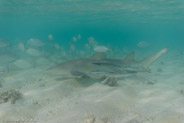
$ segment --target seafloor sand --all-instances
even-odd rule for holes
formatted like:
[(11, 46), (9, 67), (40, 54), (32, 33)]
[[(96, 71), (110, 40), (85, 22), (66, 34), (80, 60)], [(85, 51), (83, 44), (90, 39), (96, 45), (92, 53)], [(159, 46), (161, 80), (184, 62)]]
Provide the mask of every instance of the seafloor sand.
[[(122, 75), (118, 81), (118, 87), (111, 87), (97, 82), (93, 84), (88, 84), (80, 83), (76, 80), (72, 78), (67, 78), (57, 75), (52, 75), (46, 72), (45, 73), (45, 68), (38, 68), (15, 71), (4, 72), (0, 73), (0, 80), (1, 84), (0, 93), (4, 92), (11, 89), (17, 90), (23, 94), (21, 99), (16, 100), (15, 104), (11, 104), (9, 101), (5, 103), (0, 104), (0, 123), (12, 123), (18, 121), (22, 122), (37, 123), (184, 123), (184, 65), (182, 56), (177, 56), (173, 53), (170, 52), (165, 56), (151, 66), (153, 72), (149, 73), (141, 73), (128, 76)], [(89, 80), (84, 80), (88, 83)]]

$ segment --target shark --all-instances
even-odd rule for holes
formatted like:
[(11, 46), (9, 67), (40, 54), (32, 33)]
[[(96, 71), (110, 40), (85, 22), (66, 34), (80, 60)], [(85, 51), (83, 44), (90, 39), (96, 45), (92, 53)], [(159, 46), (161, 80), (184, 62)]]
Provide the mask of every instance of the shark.
[(150, 65), (153, 63), (163, 55), (169, 49), (165, 48), (164, 48), (154, 54), (143, 59), (139, 61), (138, 61), (134, 59), (135, 53), (136, 52), (132, 52), (122, 59), (115, 59), (107, 58), (105, 53), (103, 52), (98, 52), (88, 58), (84, 58), (76, 59), (64, 62), (56, 65), (48, 69), (48, 70), (58, 74), (62, 73), (66, 73), (72, 75), (72, 76), (89, 77), (95, 75), (113, 75), (111, 74), (119, 75), (129, 73), (146, 72), (150, 72)]

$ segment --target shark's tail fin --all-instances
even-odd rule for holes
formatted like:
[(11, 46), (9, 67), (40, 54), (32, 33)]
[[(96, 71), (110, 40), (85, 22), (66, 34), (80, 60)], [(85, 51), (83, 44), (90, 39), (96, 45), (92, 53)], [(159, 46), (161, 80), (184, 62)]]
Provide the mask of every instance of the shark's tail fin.
[(155, 61), (163, 54), (167, 51), (167, 48), (165, 48), (160, 51), (154, 54), (153, 55), (146, 58), (140, 61), (140, 65), (146, 70), (149, 71), (149, 66)]

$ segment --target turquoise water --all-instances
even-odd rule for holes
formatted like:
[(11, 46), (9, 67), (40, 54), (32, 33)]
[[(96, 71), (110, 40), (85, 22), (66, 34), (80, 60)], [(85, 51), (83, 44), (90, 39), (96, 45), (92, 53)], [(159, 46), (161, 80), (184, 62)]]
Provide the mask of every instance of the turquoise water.
[(110, 43), (116, 45), (127, 45), (132, 46), (138, 42), (144, 40), (150, 42), (154, 46), (160, 46), (169, 45), (172, 47), (173, 45), (177, 47), (177, 44), (182, 44), (183, 38), (184, 2), (181, 0), (167, 1), (169, 0), (160, 0), (140, 1), (132, 0), (130, 1), (126, 0), (122, 1), (118, 0), (114, 1), (109, 0), (93, 1), (85, 1), (75, 0), (77, 1), (53, 0), (48, 1), (40, 0), (31, 1), (27, 0), (23, 1), (19, 0), (12, 0), (8, 1), (4, 0), (0, 0), (0, 15), (1, 37), (13, 40), (17, 38), (21, 38), (28, 39), (34, 37), (39, 38), (43, 40), (47, 39), (47, 34), (52, 34), (57, 42), (65, 43), (71, 40), (72, 36), (80, 34), (82, 35), (83, 39), (80, 43), (86, 43), (85, 39), (91, 36), (96, 38), (100, 43)]
[[(184, 58), (184, 0), (0, 0), (0, 121), (5, 123), (19, 121), (42, 123), (184, 123), (184, 90), (183, 86), (184, 82), (183, 76), (184, 70), (184, 66), (183, 62)], [(89, 57), (97, 52), (94, 48), (107, 49), (107, 57), (112, 59), (103, 59), (105, 56), (95, 57)], [(118, 70), (122, 62), (126, 63), (127, 67), (123, 74), (108, 74), (105, 72)], [(99, 72), (100, 79), (94, 75), (94, 78), (81, 72), (82, 71), (92, 71)], [(72, 60), (78, 58), (88, 59), (80, 64), (76, 64)], [(134, 50), (135, 52), (135, 62), (133, 58), (133, 53), (129, 56), (127, 61), (122, 59)], [(146, 58), (157, 52), (156, 56), (141, 61), (140, 59)], [(140, 67), (142, 71), (135, 71)], [(59, 72), (51, 68), (58, 68)], [(101, 64), (104, 68), (101, 72)], [(74, 70), (83, 69), (80, 71), (74, 71)], [(71, 73), (73, 73), (81, 76), (76, 76)], [(94, 66), (98, 65), (99, 69)], [(101, 76), (100, 72), (104, 73)], [(69, 73), (64, 72), (69, 71)]]

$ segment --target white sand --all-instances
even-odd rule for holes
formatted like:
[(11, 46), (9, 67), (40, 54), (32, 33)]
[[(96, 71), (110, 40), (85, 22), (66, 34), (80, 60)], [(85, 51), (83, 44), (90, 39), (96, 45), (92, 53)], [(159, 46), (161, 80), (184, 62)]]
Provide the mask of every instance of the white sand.
[[(173, 58), (174, 56), (169, 57), (165, 56), (150, 68), (152, 68), (152, 73), (139, 73), (139, 74), (126, 77), (122, 76), (118, 83), (118, 87), (112, 87), (98, 83), (95, 83), (89, 86), (80, 84), (74, 79), (70, 78), (66, 79), (56, 75), (50, 75), (43, 69), (38, 68), (4, 73), (0, 73), (2, 86), (0, 89), (0, 93), (10, 89), (18, 90), (23, 94), (23, 98), (17, 100), (15, 104), (10, 104), (10, 102), (0, 104), (0, 123), (6, 121), (25, 121), (33, 123), (105, 123), (183, 123), (184, 121), (184, 70), (184, 65), (181, 61), (180, 57)], [(163, 59), (167, 59), (163, 64), (159, 64)], [(162, 69), (158, 73), (158, 68)]]

